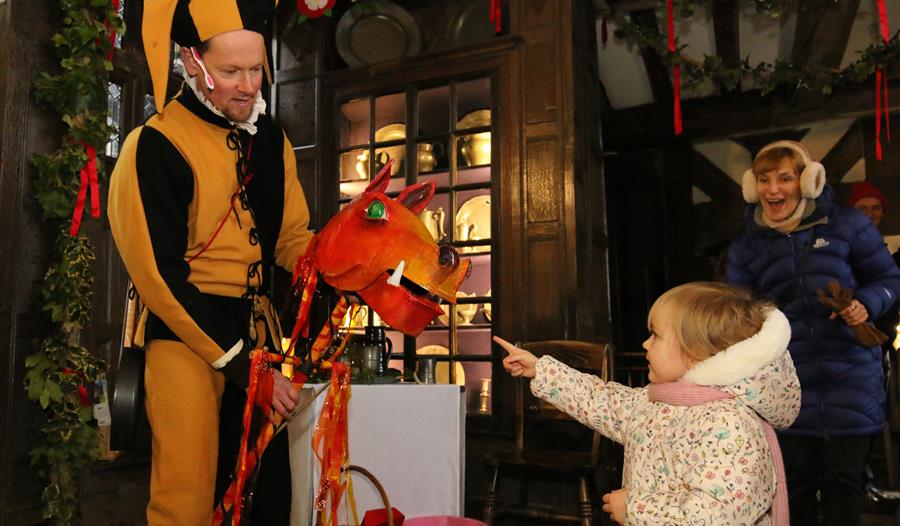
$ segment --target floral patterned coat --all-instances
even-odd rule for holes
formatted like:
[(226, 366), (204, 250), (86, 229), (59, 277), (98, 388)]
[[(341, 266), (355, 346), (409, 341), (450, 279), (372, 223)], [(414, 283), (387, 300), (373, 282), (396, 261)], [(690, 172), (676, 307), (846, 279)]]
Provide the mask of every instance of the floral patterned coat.
[(699, 363), (686, 373), (683, 381), (706, 386), (715, 386), (732, 394), (735, 398), (691, 406), (671, 405), (649, 399), (647, 388), (632, 388), (579, 372), (550, 357), (539, 358), (530, 388), (536, 396), (552, 403), (581, 422), (624, 446), (625, 456), (622, 487), (628, 489), (625, 525), (770, 525), (768, 511), (772, 504), (776, 483), (774, 459), (759, 418), (763, 418), (777, 429), (786, 428), (795, 420), (800, 408), (800, 386), (787, 347), (790, 337), (790, 324), (780, 311), (772, 310), (759, 333)]

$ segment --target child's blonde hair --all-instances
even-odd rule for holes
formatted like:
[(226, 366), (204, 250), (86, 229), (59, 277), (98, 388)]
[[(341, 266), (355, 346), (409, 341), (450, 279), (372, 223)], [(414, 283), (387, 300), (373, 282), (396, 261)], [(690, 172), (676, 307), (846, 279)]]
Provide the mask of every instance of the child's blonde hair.
[(664, 311), (678, 344), (687, 357), (697, 362), (701, 361), (759, 332), (770, 309), (775, 308), (771, 302), (754, 298), (749, 290), (741, 287), (715, 282), (693, 282), (678, 286), (662, 294), (651, 307), (648, 320), (656, 313)]
[(798, 176), (803, 173), (805, 166), (804, 161), (800, 154), (788, 147), (777, 147), (765, 151), (754, 159), (752, 167), (753, 174), (757, 177), (770, 171), (775, 170), (784, 158), (788, 158), (792, 161), (795, 172)]

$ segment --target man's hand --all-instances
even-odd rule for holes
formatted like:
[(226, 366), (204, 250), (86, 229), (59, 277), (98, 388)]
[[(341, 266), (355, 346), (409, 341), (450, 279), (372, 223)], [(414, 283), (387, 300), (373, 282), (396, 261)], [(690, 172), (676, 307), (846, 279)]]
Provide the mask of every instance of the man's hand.
[(516, 377), (523, 376), (529, 378), (535, 378), (535, 365), (537, 358), (531, 353), (517, 347), (505, 340), (495, 335), (492, 339), (510, 354), (503, 360), (503, 366), (512, 376)]
[(865, 323), (868, 318), (868, 313), (866, 307), (860, 302), (855, 299), (851, 301), (850, 305), (839, 312), (831, 314), (830, 319), (835, 319), (839, 314), (848, 325), (851, 327)]
[(300, 399), (300, 387), (295, 385), (291, 382), (278, 370), (272, 368), (272, 374), (274, 374), (272, 408), (287, 420), (290, 416)]
[(610, 515), (611, 520), (618, 524), (624, 524), (627, 508), (626, 502), (628, 491), (627, 489), (620, 489), (603, 495), (602, 499), (603, 503), (602, 510)]

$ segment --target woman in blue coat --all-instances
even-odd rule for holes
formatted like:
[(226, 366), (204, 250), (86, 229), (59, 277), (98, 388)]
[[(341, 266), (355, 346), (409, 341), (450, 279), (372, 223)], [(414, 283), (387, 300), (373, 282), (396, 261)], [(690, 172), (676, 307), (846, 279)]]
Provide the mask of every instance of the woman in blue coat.
[[(857, 342), (850, 327), (879, 318), (891, 307), (900, 292), (900, 273), (875, 227), (860, 211), (835, 205), (833, 191), (825, 182), (825, 167), (811, 159), (804, 146), (792, 141), (780, 141), (764, 146), (743, 178), (742, 193), (748, 204), (745, 214), (745, 231), (729, 248), (726, 281), (748, 286), (761, 295), (775, 301), (791, 322), (792, 337), (789, 347), (802, 387), (801, 413), (793, 425), (779, 436), (787, 473), (792, 525), (817, 525), (819, 513), (818, 491), (825, 525), (850, 525), (859, 524), (863, 492), (863, 471), (873, 434), (880, 433), (885, 422), (885, 397), (881, 348), (863, 346)], [(855, 291), (851, 305), (834, 315), (817, 299), (817, 289), (825, 290), (831, 280)]]

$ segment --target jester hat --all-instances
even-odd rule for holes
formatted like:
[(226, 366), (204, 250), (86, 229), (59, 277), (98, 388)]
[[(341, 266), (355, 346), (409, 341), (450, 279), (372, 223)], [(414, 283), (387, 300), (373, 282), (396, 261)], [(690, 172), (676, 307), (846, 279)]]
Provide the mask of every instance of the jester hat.
[[(153, 87), (153, 94), (158, 112), (162, 113), (166, 97), (170, 59), (170, 38), (183, 47), (194, 47), (221, 33), (243, 29), (260, 33), (268, 40), (271, 33), (269, 24), (279, 0), (145, 0), (142, 29), (143, 42)], [(267, 58), (265, 65), (267, 76), (272, 79)]]

